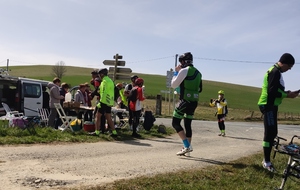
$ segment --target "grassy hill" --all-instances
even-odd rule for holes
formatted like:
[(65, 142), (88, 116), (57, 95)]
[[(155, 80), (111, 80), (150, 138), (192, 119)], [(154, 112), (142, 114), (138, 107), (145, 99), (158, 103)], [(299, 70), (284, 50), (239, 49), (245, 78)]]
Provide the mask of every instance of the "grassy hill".
[[(210, 115), (214, 116), (214, 108), (209, 108), (208, 103), (211, 98), (217, 98), (217, 92), (221, 89), (225, 91), (225, 96), (228, 102), (230, 117), (234, 118), (243, 112), (244, 114), (240, 117), (245, 117), (253, 111), (258, 117), (260, 114), (257, 105), (258, 98), (259, 98), (261, 89), (259, 88), (233, 84), (203, 80), (203, 91), (200, 95), (200, 108), (203, 110), (208, 110)], [(53, 81), (54, 76), (52, 70), (52, 66), (44, 66), (20, 66), (10, 67), (10, 75)], [(62, 79), (62, 81), (75, 86), (82, 83), (90, 81), (92, 68), (73, 67), (67, 66), (67, 71)], [(166, 90), (166, 76), (158, 75), (136, 74), (144, 79), (146, 88), (146, 97), (155, 97), (162, 90)], [(299, 117), (300, 111), (297, 105), (300, 105), (300, 97), (295, 99), (285, 99), (279, 109), (279, 111), (282, 115), (282, 117)], [(130, 82), (129, 81), (115, 81), (118, 82)], [(203, 113), (199, 115), (205, 115), (208, 113)], [(165, 98), (165, 93), (161, 95)], [(155, 100), (151, 104), (155, 104)]]

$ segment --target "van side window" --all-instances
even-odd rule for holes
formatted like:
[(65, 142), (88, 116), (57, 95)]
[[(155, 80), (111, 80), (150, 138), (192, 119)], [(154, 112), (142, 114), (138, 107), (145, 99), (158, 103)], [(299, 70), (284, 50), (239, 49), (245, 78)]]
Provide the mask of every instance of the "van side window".
[(24, 97), (35, 98), (39, 98), (41, 95), (41, 89), (39, 84), (33, 84), (27, 83), (23, 83)]

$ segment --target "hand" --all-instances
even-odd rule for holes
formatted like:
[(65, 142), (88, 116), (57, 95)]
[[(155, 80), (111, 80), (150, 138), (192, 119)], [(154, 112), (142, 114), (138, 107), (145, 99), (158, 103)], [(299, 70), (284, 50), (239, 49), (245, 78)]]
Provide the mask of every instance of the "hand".
[(212, 97), (210, 100), (210, 103), (214, 102), (213, 101)]
[(220, 101), (219, 100), (215, 100), (215, 103), (220, 103)]
[(287, 96), (287, 98), (294, 98), (298, 96), (299, 95), (299, 91), (292, 91), (294, 92), (288, 91)]
[(179, 65), (175, 67), (175, 71), (178, 72), (182, 69), (180, 63)]

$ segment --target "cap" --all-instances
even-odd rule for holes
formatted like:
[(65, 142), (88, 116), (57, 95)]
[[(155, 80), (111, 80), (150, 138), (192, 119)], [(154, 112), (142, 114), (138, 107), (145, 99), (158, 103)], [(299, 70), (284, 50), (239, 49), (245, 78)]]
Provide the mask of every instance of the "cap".
[(219, 94), (221, 94), (225, 95), (225, 92), (223, 90), (219, 90), (218, 93)]
[(285, 53), (280, 57), (279, 62), (283, 63), (281, 64), (286, 64), (291, 65), (292, 63), (292, 66), (295, 62), (295, 60), (293, 56), (289, 53)]

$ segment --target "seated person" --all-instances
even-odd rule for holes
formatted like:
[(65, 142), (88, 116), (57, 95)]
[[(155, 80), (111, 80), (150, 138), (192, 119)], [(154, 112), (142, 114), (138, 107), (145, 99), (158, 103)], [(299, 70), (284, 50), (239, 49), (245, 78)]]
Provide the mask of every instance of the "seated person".
[[(118, 83), (115, 88), (115, 102), (117, 103), (118, 107), (122, 109), (126, 109), (128, 112), (128, 102), (127, 98), (124, 94), (124, 89), (125, 89), (122, 83)], [(116, 128), (118, 128), (122, 127), (125, 123), (123, 119), (124, 119), (123, 114), (122, 112), (118, 112), (117, 115), (119, 118), (120, 122), (119, 126), (117, 126), (115, 125)]]

